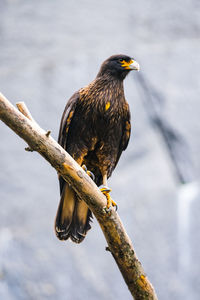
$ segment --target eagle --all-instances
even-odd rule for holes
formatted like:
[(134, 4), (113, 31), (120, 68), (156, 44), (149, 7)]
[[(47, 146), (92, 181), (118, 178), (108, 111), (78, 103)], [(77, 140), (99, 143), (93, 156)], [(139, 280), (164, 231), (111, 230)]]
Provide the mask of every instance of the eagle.
[[(107, 184), (107, 180), (111, 175), (117, 164), (122, 153), (127, 147), (129, 141), (131, 129), (129, 106), (125, 98), (124, 92), (123, 81), (131, 70), (139, 70), (139, 65), (133, 58), (126, 55), (119, 54), (111, 56), (103, 62), (96, 77), (91, 83), (74, 93), (67, 103), (62, 116), (59, 133), (58, 142), (88, 174), (95, 182), (98, 186), (102, 186), (101, 190), (107, 199), (107, 212), (111, 207), (116, 205), (109, 194), (111, 190)], [(55, 228), (56, 236), (61, 240), (67, 240), (69, 237), (73, 242), (78, 243), (82, 242), (91, 226), (92, 213), (85, 202), (77, 195), (72, 186), (59, 175), (60, 193), (60, 201), (57, 212), (55, 222)]]

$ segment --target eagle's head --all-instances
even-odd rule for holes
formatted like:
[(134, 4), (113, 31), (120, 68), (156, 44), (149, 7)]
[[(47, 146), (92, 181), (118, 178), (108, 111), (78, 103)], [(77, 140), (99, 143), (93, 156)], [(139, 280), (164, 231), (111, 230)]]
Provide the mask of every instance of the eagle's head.
[(139, 71), (140, 69), (140, 67), (138, 63), (132, 58), (126, 55), (118, 54), (120, 55), (114, 55), (105, 60), (101, 66), (100, 70), (97, 76), (98, 77), (106, 75), (108, 75), (118, 79), (123, 80), (127, 75), (130, 71), (135, 70)]

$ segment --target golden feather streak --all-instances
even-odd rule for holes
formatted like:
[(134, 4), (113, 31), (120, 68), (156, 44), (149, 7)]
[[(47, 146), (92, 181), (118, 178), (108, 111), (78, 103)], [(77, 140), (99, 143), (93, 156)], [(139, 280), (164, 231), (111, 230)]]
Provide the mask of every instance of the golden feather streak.
[(107, 111), (110, 107), (110, 102), (107, 102), (105, 106), (105, 110)]

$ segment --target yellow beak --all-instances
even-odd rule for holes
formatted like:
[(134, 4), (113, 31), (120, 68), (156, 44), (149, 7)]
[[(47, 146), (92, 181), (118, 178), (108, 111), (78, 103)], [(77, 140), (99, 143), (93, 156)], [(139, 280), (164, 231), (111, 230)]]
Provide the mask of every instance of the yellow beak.
[(138, 62), (133, 60), (132, 61), (132, 62), (129, 66), (129, 67), (131, 70), (135, 70), (139, 71), (140, 70), (140, 66)]

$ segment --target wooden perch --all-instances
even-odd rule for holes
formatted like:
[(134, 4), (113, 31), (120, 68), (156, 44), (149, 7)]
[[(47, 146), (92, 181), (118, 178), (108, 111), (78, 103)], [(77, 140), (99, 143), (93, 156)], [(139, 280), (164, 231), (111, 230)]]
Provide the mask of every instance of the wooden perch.
[(132, 295), (136, 300), (145, 299), (158, 299), (152, 286), (144, 272), (143, 268), (136, 255), (132, 244), (127, 234), (117, 213), (113, 208), (110, 213), (105, 213), (106, 200), (105, 196), (101, 193), (99, 189), (92, 180), (72, 158), (50, 135), (50, 131), (46, 132), (33, 120), (28, 110), (24, 104), (18, 104), (19, 111), (0, 93), (0, 119), (18, 135), (27, 142), (31, 150), (39, 152), (57, 171), (67, 182), (71, 184), (76, 192), (87, 204), (97, 219), (99, 223), (107, 241), (109, 250), (112, 254)]

